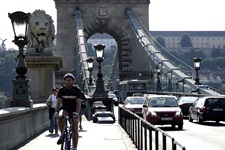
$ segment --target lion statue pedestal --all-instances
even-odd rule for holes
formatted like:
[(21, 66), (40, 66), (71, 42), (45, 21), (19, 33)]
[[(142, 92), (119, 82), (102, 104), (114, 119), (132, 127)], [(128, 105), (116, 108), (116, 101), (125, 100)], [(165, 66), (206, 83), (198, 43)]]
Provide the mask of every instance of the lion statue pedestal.
[(28, 37), (29, 42), (27, 46), (27, 55), (33, 55), (40, 54), (49, 55), (53, 55), (53, 51), (54, 47), (53, 41), (55, 37), (55, 28), (51, 16), (47, 14), (46, 13), (44, 10), (38, 10), (40, 9), (36, 10), (31, 14), (31, 19), (29, 20)]
[(26, 54), (26, 61), (28, 69), (27, 74), (27, 75), (31, 80), (30, 86), (31, 92), (31, 96), (35, 104), (36, 103), (45, 102), (45, 101), (48, 97), (52, 88), (55, 87), (55, 71), (59, 71), (62, 67), (62, 58), (60, 57), (54, 56), (53, 52), (54, 48), (54, 44), (53, 41), (55, 37), (55, 28), (51, 16), (47, 14), (44, 10), (36, 9), (31, 15), (31, 17), (29, 21), (28, 36), (28, 41), (29, 41), (26, 48), (27, 49)]
[(62, 59), (61, 57), (53, 56), (42, 56), (44, 55), (38, 56), (33, 56), (27, 55), (26, 58), (27, 67), (28, 67), (27, 75), (31, 80), (30, 84), (31, 96), (33, 100), (34, 103), (38, 103), (45, 102), (45, 101), (48, 97), (50, 95), (51, 91), (52, 88), (55, 87), (55, 72), (60, 70), (62, 67)]

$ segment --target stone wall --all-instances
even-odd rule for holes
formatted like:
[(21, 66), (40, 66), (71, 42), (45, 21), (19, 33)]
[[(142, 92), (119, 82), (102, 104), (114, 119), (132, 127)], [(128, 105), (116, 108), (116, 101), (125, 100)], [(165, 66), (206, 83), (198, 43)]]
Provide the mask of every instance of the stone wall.
[(33, 108), (32, 109), (24, 107), (13, 107), (4, 109), (0, 109), (0, 149), (3, 150), (7, 150), (11, 149), (25, 141), (29, 139), (35, 135), (48, 128), (49, 124), (48, 112), (48, 108), (45, 103), (41, 103), (43, 104), (34, 104)]
[(49, 96), (51, 93), (51, 89), (56, 87), (55, 84), (55, 72), (61, 69), (62, 67), (62, 58), (57, 56), (41, 56), (43, 55), (37, 56), (28, 56), (30, 55), (26, 56), (26, 61), (28, 68), (27, 75), (31, 80), (30, 84), (31, 96), (33, 103), (41, 103), (45, 101)]

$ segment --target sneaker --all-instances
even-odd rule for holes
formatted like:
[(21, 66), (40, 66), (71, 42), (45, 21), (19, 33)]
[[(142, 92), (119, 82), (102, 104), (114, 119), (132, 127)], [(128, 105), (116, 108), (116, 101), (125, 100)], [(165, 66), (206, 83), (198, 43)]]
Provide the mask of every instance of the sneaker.
[(52, 135), (53, 131), (53, 130), (49, 130), (49, 131)]
[(63, 134), (61, 134), (57, 142), (58, 145), (63, 143), (63, 142), (65, 135)]
[(77, 150), (77, 148), (73, 148), (75, 147), (71, 145), (71, 150)]
[(59, 135), (58, 134), (58, 130), (55, 130), (55, 134)]

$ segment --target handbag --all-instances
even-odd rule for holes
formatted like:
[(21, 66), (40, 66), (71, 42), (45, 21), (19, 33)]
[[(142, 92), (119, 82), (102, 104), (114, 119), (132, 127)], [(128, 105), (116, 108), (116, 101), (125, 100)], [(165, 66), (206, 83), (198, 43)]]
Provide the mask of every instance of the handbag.
[(50, 107), (51, 107), (52, 102), (51, 97), (51, 95), (46, 101), (47, 106)]

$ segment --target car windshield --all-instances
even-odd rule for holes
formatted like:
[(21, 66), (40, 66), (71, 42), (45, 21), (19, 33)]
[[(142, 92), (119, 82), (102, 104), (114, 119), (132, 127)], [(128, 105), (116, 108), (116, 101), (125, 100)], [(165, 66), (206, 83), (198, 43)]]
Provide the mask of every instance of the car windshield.
[(131, 98), (127, 98), (126, 103), (129, 104), (143, 104), (144, 102), (144, 97), (129, 97)]
[(178, 107), (178, 105), (175, 98), (171, 97), (153, 97), (149, 99), (148, 106), (151, 107)]
[(108, 92), (108, 98), (115, 98), (117, 96), (114, 94), (109, 94)]
[(192, 103), (196, 100), (197, 100), (198, 97), (182, 97), (178, 100), (180, 104), (181, 103)]
[(130, 84), (129, 87), (130, 90), (145, 90), (146, 88), (145, 83), (132, 83), (134, 84)]
[(225, 106), (225, 98), (207, 98), (205, 102), (205, 106)]

